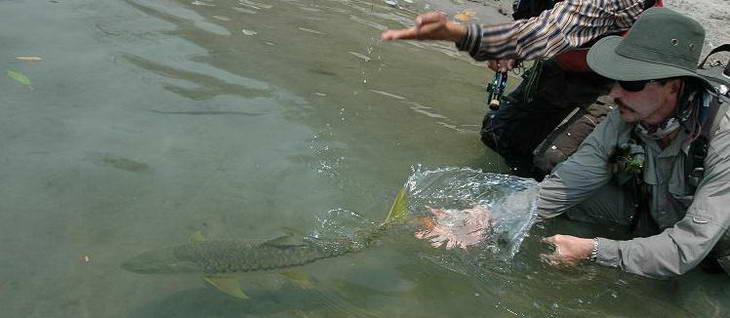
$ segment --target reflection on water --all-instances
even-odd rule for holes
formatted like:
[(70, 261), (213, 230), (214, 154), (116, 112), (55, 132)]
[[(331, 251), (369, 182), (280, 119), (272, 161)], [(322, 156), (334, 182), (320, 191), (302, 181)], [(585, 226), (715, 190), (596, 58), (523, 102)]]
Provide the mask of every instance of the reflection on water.
[[(71, 0), (63, 1), (0, 1), (0, 18), (5, 24), (0, 49), (3, 71), (24, 75), (32, 84), (32, 90), (15, 77), (0, 78), (0, 212), (0, 249), (4, 262), (0, 269), (0, 306), (8, 317), (102, 317), (378, 316), (432, 317), (441, 316), (728, 316), (729, 278), (695, 272), (674, 281), (648, 281), (603, 268), (553, 269), (537, 260), (546, 249), (539, 238), (556, 232), (581, 234), (585, 226), (558, 222), (534, 226), (512, 262), (496, 261), (490, 254), (435, 250), (406, 231), (386, 236), (380, 246), (356, 255), (315, 263), (302, 269), (314, 278), (314, 288), (306, 289), (272, 274), (248, 275), (241, 280), (253, 301), (240, 303), (204, 286), (198, 276), (145, 277), (123, 272), (118, 264), (138, 251), (181, 243), (197, 230), (219, 239), (266, 238), (286, 227), (306, 232), (316, 228), (322, 211), (351, 211), (365, 220), (380, 220), (415, 165), (469, 167), (494, 172), (502, 170), (497, 157), (479, 144), (478, 129), (485, 109), (483, 84), (490, 76), (446, 43), (380, 43), (377, 36), (385, 28), (407, 25), (427, 4), (401, 2), (394, 8), (379, 0), (223, 0), (97, 1)], [(40, 57), (40, 62), (17, 59), (24, 56)], [(450, 3), (432, 2), (446, 8)]]

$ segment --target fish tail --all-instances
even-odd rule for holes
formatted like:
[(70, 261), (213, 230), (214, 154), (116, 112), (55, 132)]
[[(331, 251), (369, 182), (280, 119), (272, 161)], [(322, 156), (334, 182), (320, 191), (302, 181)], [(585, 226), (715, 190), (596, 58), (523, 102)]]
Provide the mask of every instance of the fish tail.
[(391, 226), (405, 221), (408, 214), (408, 203), (406, 187), (403, 187), (398, 193), (384, 221), (372, 230), (360, 234), (361, 240), (361, 248), (367, 248), (376, 240)]
[(403, 187), (397, 194), (392, 206), (384, 221), (380, 226), (381, 227), (397, 223), (404, 221), (408, 213), (408, 201), (407, 196), (406, 187)]

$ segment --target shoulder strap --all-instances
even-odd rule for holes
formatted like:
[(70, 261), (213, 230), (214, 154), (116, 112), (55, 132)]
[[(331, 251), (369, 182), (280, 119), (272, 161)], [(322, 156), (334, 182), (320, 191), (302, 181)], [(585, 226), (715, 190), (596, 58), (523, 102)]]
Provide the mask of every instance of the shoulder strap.
[(714, 116), (712, 125), (711, 125), (709, 133), (710, 137), (716, 132), (720, 125), (727, 112), (730, 105), (730, 101), (724, 100), (722, 96), (714, 96), (712, 103), (718, 106), (711, 107), (716, 109)]
[(709, 145), (711, 140), (728, 110), (728, 106), (730, 106), (730, 102), (724, 101), (722, 96), (715, 95), (713, 94), (709, 101), (703, 101), (699, 108), (701, 113), (700, 117), (704, 123), (711, 123), (711, 125), (702, 125), (700, 135), (691, 145), (684, 165), (686, 179), (692, 193), (695, 192), (704, 175), (704, 159), (706, 158)]
[(716, 53), (721, 52), (726, 52), (730, 51), (730, 43), (726, 44), (724, 44), (719, 46), (715, 48), (709, 53), (707, 54), (701, 63), (700, 63), (698, 68), (703, 69), (704, 69), (705, 64), (709, 57)]
[(730, 52), (730, 43), (718, 46), (709, 52), (698, 66), (698, 73), (708, 81), (711, 85), (716, 87), (721, 95), (730, 96), (727, 93), (728, 86), (730, 86), (730, 60), (724, 63), (711, 63), (710, 65), (706, 65), (710, 56), (720, 52)]

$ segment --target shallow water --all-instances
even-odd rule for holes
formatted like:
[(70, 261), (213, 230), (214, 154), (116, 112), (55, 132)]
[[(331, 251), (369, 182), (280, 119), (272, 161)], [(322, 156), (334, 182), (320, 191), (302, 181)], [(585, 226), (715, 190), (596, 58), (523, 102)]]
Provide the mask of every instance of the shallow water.
[[(266, 273), (242, 276), (242, 285), (252, 299), (242, 303), (207, 286), (195, 275), (143, 276), (122, 271), (118, 264), (142, 250), (182, 243), (196, 230), (218, 239), (270, 238), (287, 227), (304, 233), (317, 228), (328, 211), (350, 211), (369, 220), (380, 221), (414, 167), (460, 166), (502, 172), (498, 158), (479, 144), (478, 129), (485, 109), (483, 83), (490, 76), (446, 44), (382, 43), (377, 39), (382, 29), (408, 23), (425, 5), (417, 2), (405, 8), (392, 8), (380, 2), (312, 0), (172, 1), (102, 0), (0, 1), (0, 19), (5, 27), (0, 34), (0, 226), (0, 308), (6, 317), (234, 317), (249, 316), (354, 317), (521, 316), (727, 316), (730, 311), (730, 278), (694, 272), (674, 281), (649, 281), (592, 266), (565, 271), (544, 266), (536, 256), (546, 250), (538, 238), (551, 233), (587, 233), (587, 227), (564, 223), (535, 226), (512, 263), (499, 263), (485, 256), (435, 250), (406, 232), (387, 237), (379, 247), (352, 256), (318, 262), (302, 269), (313, 277), (313, 287), (306, 288)], [(7, 75), (8, 70), (26, 76), (29, 83)], [(38, 56), (42, 61), (18, 60), (23, 56)]]

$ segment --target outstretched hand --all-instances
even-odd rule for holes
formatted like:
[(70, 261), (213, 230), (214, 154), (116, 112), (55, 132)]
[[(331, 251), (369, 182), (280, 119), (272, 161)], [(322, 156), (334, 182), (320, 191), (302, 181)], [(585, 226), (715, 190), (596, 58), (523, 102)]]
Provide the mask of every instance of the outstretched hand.
[(487, 208), (479, 205), (474, 205), (472, 208), (460, 210), (448, 210), (426, 206), (431, 215), (419, 218), (421, 229), (415, 233), (416, 238), (430, 241), (432, 246), (437, 247), (445, 245), (446, 249), (451, 249), (455, 247), (466, 249), (471, 246), (478, 245), (485, 237), (488, 232), (491, 225), (491, 213)]
[(593, 247), (593, 240), (566, 235), (555, 235), (543, 239), (543, 242), (553, 245), (555, 249), (553, 253), (549, 254), (542, 254), (541, 258), (550, 264), (556, 266), (564, 265), (565, 266), (573, 266), (590, 258)]
[(453, 21), (449, 21), (445, 13), (441, 12), (430, 12), (418, 16), (416, 19), (416, 25), (410, 28), (395, 30), (387, 30), (381, 34), (381, 39), (385, 41), (402, 40), (407, 40), (411, 39), (420, 40), (444, 40), (458, 42), (462, 40), (466, 34), (466, 27)]

